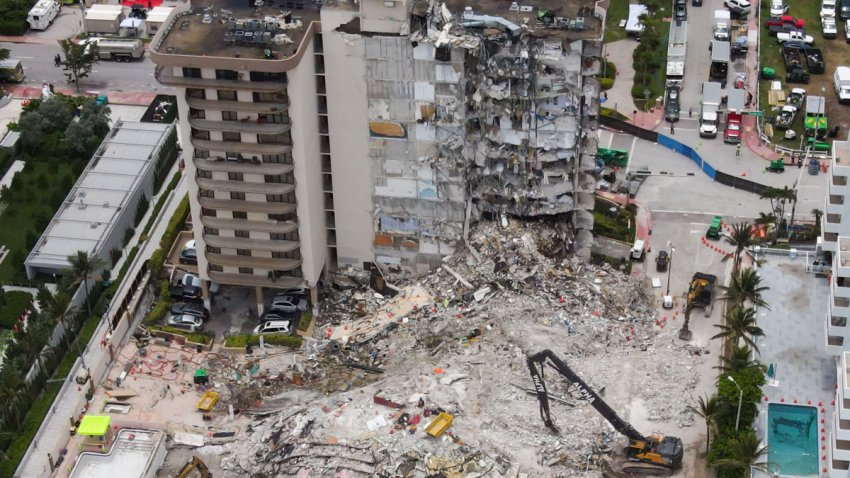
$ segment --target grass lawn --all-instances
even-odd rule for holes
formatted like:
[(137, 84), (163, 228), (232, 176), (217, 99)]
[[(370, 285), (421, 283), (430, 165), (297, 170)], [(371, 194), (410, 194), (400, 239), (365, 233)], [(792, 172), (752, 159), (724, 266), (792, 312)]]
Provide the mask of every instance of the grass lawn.
[(629, 0), (609, 0), (609, 6), (606, 13), (606, 21), (604, 39), (605, 44), (624, 39), (627, 35), (625, 29), (619, 27), (620, 21), (628, 18), (629, 4)]
[[(796, 0), (790, 4), (789, 14), (806, 21), (805, 32), (815, 38), (814, 47), (821, 49), (826, 62), (826, 71), (822, 74), (810, 74), (810, 84), (786, 84), (784, 80), (786, 72), (780, 49), (775, 37), (769, 36), (767, 28), (763, 25), (765, 16), (760, 27), (761, 44), (760, 59), (760, 69), (766, 66), (776, 69), (776, 79), (781, 80), (786, 93), (796, 86), (805, 89), (808, 95), (825, 96), (827, 101), (826, 110), (830, 126), (841, 123), (843, 132), (839, 133), (839, 138), (846, 134), (845, 125), (850, 124), (850, 108), (837, 103), (832, 84), (832, 77), (835, 67), (845, 64), (850, 53), (850, 46), (843, 41), (843, 29), (839, 25), (839, 38), (831, 40), (823, 38), (819, 16), (820, 0)], [(804, 133), (803, 120), (804, 114), (798, 114), (792, 127), (797, 133), (797, 138), (790, 140), (784, 140), (784, 131), (775, 130), (773, 141), (783, 146), (797, 148), (800, 144), (800, 136)], [(765, 117), (770, 117), (776, 114), (768, 104), (769, 80), (759, 80), (759, 108), (765, 112)], [(763, 2), (761, 8), (767, 8)]]
[(29, 252), (27, 245), (28, 236), (40, 236), (43, 231), (37, 230), (37, 225), (53, 217), (55, 210), (54, 205), (65, 196), (74, 182), (74, 178), (71, 166), (61, 161), (29, 161), (18, 176), (25, 187), (26, 194), (13, 197), (0, 217), (0, 244), (4, 244), (10, 249), (10, 253), (0, 265), (0, 282), (12, 282)]
[(635, 98), (635, 103), (637, 107), (647, 111), (662, 103), (665, 90), (666, 78), (666, 55), (669, 39), (670, 21), (659, 21), (658, 29), (660, 41), (656, 51), (665, 59), (652, 77), (652, 79), (646, 86), (651, 92), (648, 100)]
[(3, 294), (3, 302), (0, 306), (0, 329), (11, 330), (17, 322), (24, 311), (29, 305), (33, 299), (32, 295), (26, 292), (18, 291), (8, 291)]

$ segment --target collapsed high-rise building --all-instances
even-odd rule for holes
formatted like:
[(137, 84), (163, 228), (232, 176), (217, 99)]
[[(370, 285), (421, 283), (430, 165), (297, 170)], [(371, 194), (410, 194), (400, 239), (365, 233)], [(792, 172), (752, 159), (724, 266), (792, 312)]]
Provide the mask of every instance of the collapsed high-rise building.
[(200, 0), (177, 8), (151, 44), (159, 81), (180, 88), (178, 100), (185, 151), (194, 158), (186, 164), (194, 180), (190, 192), (201, 277), (228, 284), (276, 288), (302, 284), (312, 288), (327, 270), (378, 263), (415, 275), (433, 268), (462, 244), (470, 225), (481, 218), (546, 217), (561, 224), (567, 249), (582, 258), (590, 255), (599, 86), (595, 76), (601, 71), (604, 10), (595, 2), (541, 0), (531, 4), (486, 0), (371, 0), (306, 3), (300, 0)]

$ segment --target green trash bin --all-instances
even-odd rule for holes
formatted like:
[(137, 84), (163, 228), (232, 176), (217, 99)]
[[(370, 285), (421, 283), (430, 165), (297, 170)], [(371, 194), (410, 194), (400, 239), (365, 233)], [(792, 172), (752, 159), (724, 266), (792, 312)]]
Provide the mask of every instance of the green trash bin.
[(763, 79), (770, 80), (775, 78), (775, 69), (771, 67), (763, 67), (761, 71), (762, 80)]

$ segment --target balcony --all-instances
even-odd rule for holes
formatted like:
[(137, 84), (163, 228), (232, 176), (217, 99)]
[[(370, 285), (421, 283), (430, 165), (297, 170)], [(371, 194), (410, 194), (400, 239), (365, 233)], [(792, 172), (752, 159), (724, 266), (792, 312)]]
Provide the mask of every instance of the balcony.
[(228, 273), (213, 271), (208, 271), (209, 278), (217, 282), (223, 284), (254, 287), (256, 286), (272, 288), (279, 288), (300, 287), (304, 285), (303, 279), (295, 277), (289, 277), (271, 278), (265, 275), (255, 275)]
[(833, 425), (833, 440), (839, 440), (850, 441), (850, 420), (841, 419), (838, 414), (834, 414)]
[(246, 133), (257, 134), (282, 134), (290, 130), (290, 125), (283, 123), (270, 123), (260, 122), (256, 120), (250, 121), (221, 121), (190, 118), (189, 122), (191, 126), (199, 130), (206, 131), (222, 131)]
[(279, 183), (259, 183), (242, 181), (222, 180), (216, 180), (198, 177), (196, 181), (199, 187), (212, 190), (250, 193), (261, 194), (287, 194), (295, 190), (295, 184)]
[(190, 142), (195, 148), (204, 150), (222, 152), (235, 152), (259, 154), (282, 154), (289, 153), (293, 150), (291, 145), (271, 143), (255, 143), (228, 141), (215, 141), (195, 138), (193, 137)]
[(260, 92), (273, 92), (284, 91), (287, 85), (283, 82), (273, 82), (242, 80), (232, 80), (188, 77), (178, 76), (174, 75), (172, 68), (163, 66), (155, 68), (155, 77), (162, 84), (168, 86), (211, 89), (225, 89), (246, 90)]
[(187, 96), (186, 100), (189, 107), (204, 110), (233, 111), (259, 113), (271, 113), (287, 111), (290, 104), (283, 102), (257, 102), (203, 99)]
[(832, 449), (833, 461), (837, 460), (844, 461), (850, 460), (850, 441), (837, 439), (833, 433), (832, 440)]
[(233, 255), (228, 255), (217, 253), (206, 253), (205, 256), (209, 263), (222, 266), (235, 267), (248, 267), (258, 269), (287, 271), (296, 269), (301, 266), (301, 259), (295, 259), (277, 258)]
[[(846, 299), (850, 299), (850, 278), (838, 277), (833, 277), (831, 289), (831, 293), (833, 297), (833, 303), (837, 298)], [(842, 280), (839, 282), (840, 279), (844, 279)]]
[[(296, 208), (296, 203), (278, 202), (268, 202), (248, 201), (232, 199), (219, 199), (199, 197), (198, 200), (201, 207), (218, 210), (233, 210), (274, 214), (285, 214), (293, 212)], [(203, 222), (215, 219), (220, 220), (225, 219), (206, 217)], [(213, 227), (212, 224), (207, 224)]]
[(840, 195), (844, 194), (847, 190), (847, 176), (842, 176), (836, 175), (834, 171), (829, 175), (829, 194), (835, 194)]
[(287, 174), (293, 171), (293, 166), (282, 163), (266, 163), (259, 160), (225, 160), (225, 158), (217, 157), (219, 158), (194, 158), (193, 161), (197, 169), (206, 171), (221, 172), (233, 172), (248, 173), (268, 175), (280, 175)]
[[(219, 229), (234, 230), (243, 230), (274, 233), (289, 233), (298, 230), (298, 224), (293, 221), (275, 221), (271, 220), (265, 221), (224, 218), (205, 216), (201, 216), (201, 223), (205, 226)], [(297, 205), (291, 203), (291, 210), (294, 211)], [(231, 246), (222, 246), (226, 248)]]
[(234, 237), (229, 237), (210, 235), (205, 234), (204, 238), (207, 245), (222, 248), (245, 249), (284, 253), (298, 250), (300, 243), (296, 241), (253, 239)]

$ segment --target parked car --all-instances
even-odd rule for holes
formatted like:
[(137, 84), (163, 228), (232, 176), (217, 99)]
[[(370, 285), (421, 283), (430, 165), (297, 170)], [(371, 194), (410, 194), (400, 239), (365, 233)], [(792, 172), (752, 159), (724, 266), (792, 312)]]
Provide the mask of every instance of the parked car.
[(665, 119), (670, 122), (674, 122), (679, 120), (680, 112), (680, 101), (679, 96), (680, 90), (678, 86), (669, 86), (666, 91), (664, 104), (665, 112)]
[(656, 258), (656, 270), (659, 272), (663, 272), (667, 270), (669, 263), (669, 256), (667, 252), (662, 250), (658, 254)]
[(840, 0), (838, 7), (838, 17), (840, 21), (850, 20), (850, 0)]
[(196, 243), (194, 239), (190, 239), (192, 240), (189, 240), (185, 243), (183, 248), (184, 250), (191, 249), (196, 249)]
[(293, 287), (279, 290), (275, 297), (282, 296), (295, 296), (307, 299), (311, 296), (310, 289), (303, 287)]
[[(185, 285), (191, 285), (195, 287), (200, 288), (202, 283), (201, 279), (197, 275), (186, 273), (180, 281)], [(216, 282), (210, 280), (209, 288), (209, 292), (213, 294), (217, 294), (220, 289), (220, 285)]]
[[(780, 33), (785, 33), (796, 32), (802, 34), (806, 33), (803, 30), (793, 25), (785, 24), (783, 25), (773, 25), (768, 28), (768, 32), (770, 36), (776, 36)], [(745, 37), (737, 37), (740, 38), (747, 38)]]
[(834, 17), (836, 16), (836, 0), (823, 0), (819, 15), (821, 17), (827, 16)]
[(197, 265), (197, 254), (196, 249), (184, 249), (180, 254), (178, 260), (179, 264), (192, 265)]
[(193, 332), (203, 328), (203, 319), (192, 315), (183, 314), (181, 315), (172, 315), (168, 318), (167, 323), (169, 326), (181, 328), (189, 330)]
[(277, 310), (286, 312), (305, 311), (309, 305), (305, 299), (292, 296), (281, 296), (275, 298), (271, 303), (270, 308), (272, 311)]
[(814, 43), (814, 39), (811, 35), (807, 35), (797, 31), (793, 31), (791, 32), (783, 32), (777, 33), (777, 42), (781, 44), (791, 41), (799, 42), (803, 43), (807, 45), (811, 45)]
[(747, 0), (727, 0), (723, 3), (730, 11), (742, 14), (749, 14), (751, 10), (751, 3)]
[(300, 320), (301, 316), (301, 312), (297, 311), (290, 312), (286, 312), (278, 310), (271, 310), (266, 312), (260, 316), (259, 321), (262, 322), (277, 320), (290, 321)]
[(701, 7), (703, 4), (703, 0), (692, 0), (692, 6), (699, 7)]
[(780, 16), (786, 14), (788, 11), (789, 7), (784, 0), (771, 0), (769, 14), (772, 16)]
[(821, 17), (823, 38), (828, 39), (833, 39), (837, 38), (838, 31), (835, 17)]
[(288, 334), (292, 332), (292, 322), (290, 321), (273, 320), (264, 322), (254, 328), (254, 335), (273, 334)]
[(675, 20), (680, 21), (687, 21), (687, 7), (686, 0), (677, 0), (674, 6), (674, 16)]
[(202, 302), (193, 301), (189, 302), (180, 302), (174, 303), (171, 307), (171, 313), (177, 315), (190, 315), (199, 317), (205, 320), (209, 320), (210, 316), (209, 310), (205, 308)]
[(183, 282), (179, 282), (171, 285), (169, 288), (170, 295), (174, 298), (182, 300), (194, 300), (199, 299), (202, 295), (202, 290), (198, 287), (191, 284), (184, 284)]
[(775, 26), (790, 25), (800, 29), (804, 28), (806, 22), (802, 19), (798, 19), (790, 15), (782, 15), (780, 16), (772, 16), (765, 21), (765, 26), (769, 28)]
[(845, 37), (846, 42), (850, 45), (850, 20), (846, 20), (844, 25)]
[(724, 132), (724, 143), (739, 144), (741, 141), (741, 113), (730, 113), (727, 115), (726, 126)]

